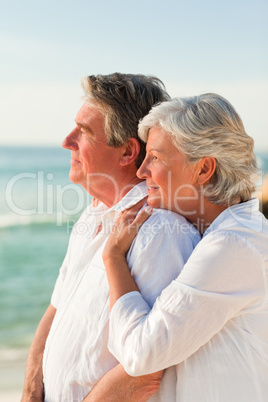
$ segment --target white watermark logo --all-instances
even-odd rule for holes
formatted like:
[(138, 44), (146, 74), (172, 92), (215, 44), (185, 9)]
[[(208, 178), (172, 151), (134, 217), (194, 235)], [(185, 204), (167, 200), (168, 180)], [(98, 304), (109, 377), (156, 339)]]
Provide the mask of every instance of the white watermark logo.
[[(51, 221), (55, 221), (58, 227), (67, 222), (67, 229), (68, 234), (74, 226), (77, 218), (81, 213), (92, 201), (92, 197), (90, 194), (92, 183), (99, 185), (103, 193), (109, 193), (111, 206), (115, 204), (124, 197), (128, 197), (127, 193), (132, 187), (131, 183), (124, 187), (120, 186), (112, 176), (105, 174), (88, 174), (87, 179), (87, 192), (80, 186), (72, 183), (64, 184), (58, 183), (59, 179), (51, 172), (37, 171), (39, 172), (25, 172), (17, 174), (10, 178), (6, 185), (5, 198), (6, 204), (10, 212), (14, 215), (21, 217), (51, 217)], [(183, 184), (174, 189), (172, 182), (171, 172), (168, 172), (167, 179), (167, 183), (164, 196), (161, 189), (149, 194), (149, 202), (155, 208), (175, 211), (183, 216), (195, 225), (200, 232), (204, 232), (208, 226), (205, 220), (206, 212), (206, 198), (202, 187), (198, 192), (195, 187), (188, 184)], [(77, 229), (81, 235), (86, 232), (90, 233), (93, 229), (81, 224)], [(262, 185), (260, 182), (254, 195), (261, 199)], [(142, 194), (138, 194), (139, 188), (135, 189), (137, 198), (143, 198), (144, 190), (140, 190)], [(177, 228), (168, 228), (169, 232)], [(95, 212), (98, 213), (97, 207)], [(230, 212), (232, 215), (232, 208)]]
[(21, 217), (46, 216), (54, 217), (58, 226), (62, 225), (66, 218), (79, 214), (90, 202), (92, 197), (79, 186), (69, 183), (64, 185), (54, 183), (55, 175), (51, 173), (45, 174), (42, 170), (35, 173), (29, 172), (20, 173), (13, 176), (8, 182), (6, 186), (5, 197), (6, 204), (10, 212)]

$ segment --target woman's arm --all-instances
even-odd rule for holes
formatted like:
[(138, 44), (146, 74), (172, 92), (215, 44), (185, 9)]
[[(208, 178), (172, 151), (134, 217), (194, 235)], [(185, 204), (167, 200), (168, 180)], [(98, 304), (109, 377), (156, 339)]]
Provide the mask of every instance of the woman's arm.
[(140, 204), (137, 204), (129, 210), (124, 211), (119, 219), (114, 226), (103, 251), (103, 259), (106, 270), (110, 291), (110, 307), (112, 308), (115, 302), (123, 295), (132, 291), (139, 291), (137, 286), (130, 273), (126, 260), (126, 254), (130, 247), (142, 224), (149, 218), (153, 211), (151, 207), (147, 207), (140, 212), (136, 217), (136, 215), (140, 208)]
[(119, 221), (104, 253), (104, 259), (112, 297), (111, 304), (112, 308), (110, 322), (109, 348), (130, 375), (145, 375), (180, 363), (189, 357), (221, 330), (227, 322), (249, 306), (250, 310), (262, 302), (264, 295), (263, 272), (263, 263), (261, 255), (244, 239), (232, 232), (217, 232), (203, 238), (189, 259), (180, 275), (164, 290), (151, 309), (137, 290), (128, 270), (124, 256), (127, 250), (129, 237), (133, 238), (138, 226), (147, 218), (144, 210), (134, 221), (128, 218), (127, 213)]

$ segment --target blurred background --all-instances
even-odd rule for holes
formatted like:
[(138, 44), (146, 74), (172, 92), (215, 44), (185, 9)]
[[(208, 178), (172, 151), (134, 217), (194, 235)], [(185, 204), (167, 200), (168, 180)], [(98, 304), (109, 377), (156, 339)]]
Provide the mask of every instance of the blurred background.
[(93, 74), (107, 74), (112, 72), (139, 73), (155, 75), (162, 80), (171, 96), (187, 96), (207, 92), (216, 92), (227, 98), (234, 106), (242, 118), (247, 131), (255, 140), (255, 147), (263, 177), (259, 184), (257, 194), (262, 199), (268, 198), (264, 176), (268, 173), (268, 115), (267, 111), (268, 75), (268, 0), (227, 0), (220, 2), (210, 0), (196, 1), (118, 0), (97, 2), (89, 0), (48, 0), (44, 2), (11, 0), (5, 3), (1, 0), (0, 31), (0, 47), (1, 51), (0, 76), (0, 259), (0, 401), (19, 401), (27, 352), (37, 325), (48, 304), (57, 274), (65, 253), (71, 228), (80, 213), (91, 200), (81, 188), (70, 183), (68, 176), (70, 160), (69, 152), (61, 148), (62, 139), (73, 129), (76, 113), (81, 103), (80, 77)]

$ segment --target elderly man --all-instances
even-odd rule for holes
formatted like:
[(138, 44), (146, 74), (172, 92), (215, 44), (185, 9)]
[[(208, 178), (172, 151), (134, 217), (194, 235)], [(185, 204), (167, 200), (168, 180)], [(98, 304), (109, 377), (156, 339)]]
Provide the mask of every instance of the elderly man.
[[(59, 274), (52, 296), (50, 305), (40, 323), (31, 347), (27, 364), (23, 400), (67, 401), (96, 400), (138, 401), (140, 389), (148, 390), (146, 400), (157, 391), (162, 373), (136, 378), (128, 376), (108, 349), (109, 303), (109, 289), (102, 259), (102, 251), (112, 227), (120, 212), (134, 205), (147, 195), (147, 188), (144, 182), (137, 178), (136, 172), (145, 155), (145, 144), (138, 138), (137, 129), (139, 120), (148, 113), (153, 105), (169, 98), (161, 81), (154, 77), (117, 73), (105, 76), (89, 76), (82, 82), (85, 93), (84, 102), (76, 117), (76, 126), (63, 142), (63, 147), (71, 151), (71, 161), (70, 178), (72, 182), (82, 185), (88, 193), (100, 201), (98, 206), (91, 205), (86, 209), (73, 229), (67, 253)], [(199, 239), (198, 234), (185, 219), (175, 214), (159, 210), (150, 218), (147, 230), (141, 231), (136, 238), (128, 255), (129, 267), (145, 299), (151, 306), (164, 287), (177, 276)], [(161, 400), (161, 388), (168, 382), (176, 383), (175, 371), (170, 367), (165, 373), (158, 392), (152, 397)]]

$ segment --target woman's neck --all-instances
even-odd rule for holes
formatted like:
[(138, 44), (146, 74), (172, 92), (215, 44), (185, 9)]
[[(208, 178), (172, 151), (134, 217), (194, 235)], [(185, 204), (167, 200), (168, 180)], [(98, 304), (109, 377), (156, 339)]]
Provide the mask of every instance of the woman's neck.
[(228, 208), (228, 206), (226, 205), (217, 205), (212, 203), (206, 199), (203, 204), (202, 207), (197, 210), (197, 212), (194, 217), (192, 217), (189, 219), (193, 225), (197, 228), (201, 235), (206, 231), (211, 224), (224, 210)]

